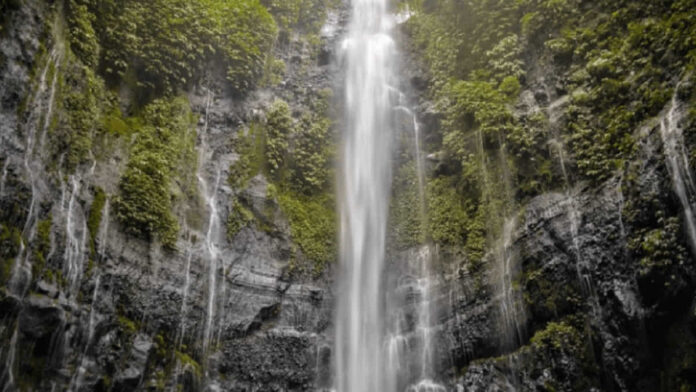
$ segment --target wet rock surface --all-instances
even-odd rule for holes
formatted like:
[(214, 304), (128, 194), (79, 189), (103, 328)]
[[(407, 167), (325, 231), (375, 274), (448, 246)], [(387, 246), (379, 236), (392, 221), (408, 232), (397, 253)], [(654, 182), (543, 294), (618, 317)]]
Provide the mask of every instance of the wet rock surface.
[[(86, 262), (76, 291), (70, 291), (55, 277), (37, 279), (27, 294), (3, 288), (1, 296), (1, 390), (22, 390), (22, 385), (32, 385), (38, 390), (107, 391), (159, 390), (180, 385), (186, 390), (313, 390), (316, 382), (328, 383), (330, 359), (325, 350), (331, 346), (332, 272), (316, 277), (288, 273), (292, 252), (288, 225), (281, 213), (270, 216), (274, 231), (263, 231), (253, 226), (243, 228), (232, 241), (221, 235), (214, 244), (219, 252), (216, 270), (210, 271), (206, 235), (209, 207), (202, 203), (186, 207), (199, 215), (200, 223), (192, 222), (174, 251), (126, 235), (114, 216), (104, 216), (109, 232), (97, 241), (97, 260)], [(215, 80), (189, 93), (194, 113), (200, 117), (198, 145), (209, 155), (200, 171), (203, 181), (212, 184), (219, 175), (222, 185), (216, 188), (217, 207), (224, 218), (236, 197), (245, 198), (263, 213), (268, 202), (264, 180), (240, 193), (226, 185), (229, 165), (237, 159), (233, 141), (242, 130), (277, 98), (287, 99), (293, 111), (305, 111), (309, 97), (334, 86), (335, 49), (345, 14), (335, 13), (321, 40), (321, 53), (315, 61), (303, 41), (292, 39), (275, 54), (289, 65), (280, 86), (258, 90), (242, 101), (228, 96), (222, 80)], [(3, 221), (23, 226), (32, 192), (28, 171), (22, 166), (25, 132), (17, 115), (18, 108), (31, 92), (31, 73), (40, 59), (39, 50), (51, 12), (42, 2), (28, 1), (11, 12), (4, 22), (1, 42), (0, 83), (2, 106), (0, 113), (0, 164), (3, 168), (3, 190), (0, 200)], [(46, 264), (63, 268), (67, 235), (63, 179), (46, 177), (40, 196), (42, 211), (54, 211)], [(91, 188), (98, 186), (110, 193), (117, 192), (122, 161), (77, 169), (79, 185), (74, 214), (87, 217), (92, 200)], [(209, 304), (211, 275), (216, 277), (213, 302)], [(203, 349), (204, 331), (210, 326), (209, 347)], [(170, 363), (171, 368), (158, 368), (157, 363)], [(20, 286), (30, 287), (31, 275)], [(324, 373), (323, 380), (317, 381), (317, 373)]]

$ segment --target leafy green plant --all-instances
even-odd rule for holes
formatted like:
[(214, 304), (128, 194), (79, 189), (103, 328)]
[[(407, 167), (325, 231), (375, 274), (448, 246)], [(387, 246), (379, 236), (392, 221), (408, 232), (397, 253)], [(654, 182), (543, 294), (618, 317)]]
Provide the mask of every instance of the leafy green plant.
[(132, 148), (129, 161), (119, 183), (120, 194), (114, 201), (117, 217), (129, 233), (147, 239), (157, 238), (167, 247), (175, 247), (179, 225), (172, 213), (172, 207), (174, 196), (172, 178), (183, 178), (182, 184), (186, 182), (186, 175), (196, 163), (194, 148), (194, 134), (191, 129), (195, 123), (186, 98), (178, 98), (171, 100), (158, 100), (147, 106), (141, 114), (144, 126), (136, 131), (134, 144)]
[(312, 272), (318, 275), (323, 271), (326, 264), (335, 259), (337, 234), (336, 227), (335, 206), (333, 200), (326, 196), (308, 197), (288, 192), (278, 194), (278, 201), (290, 224), (290, 232), (292, 239), (298, 246), (306, 258), (313, 262)]
[(294, 131), (294, 120), (291, 115), (289, 105), (284, 101), (280, 100), (276, 100), (271, 106), (268, 111), (265, 127), (266, 135), (266, 144), (265, 148), (266, 162), (268, 165), (269, 174), (278, 179), (281, 168), (285, 165), (289, 144), (288, 140)]

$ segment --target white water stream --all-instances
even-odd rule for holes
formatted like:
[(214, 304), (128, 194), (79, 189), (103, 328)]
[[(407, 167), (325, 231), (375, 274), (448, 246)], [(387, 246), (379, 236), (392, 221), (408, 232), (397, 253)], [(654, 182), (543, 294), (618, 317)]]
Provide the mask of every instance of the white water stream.
[(84, 267), (86, 252), (88, 230), (86, 224), (86, 219), (80, 207), (78, 199), (81, 187), (81, 179), (76, 175), (72, 175), (69, 180), (71, 188), (67, 209), (63, 211), (66, 220), (64, 264), (64, 275), (66, 278), (70, 289), (70, 293), (76, 294)]
[[(23, 163), (25, 173), (29, 178), (29, 182), (31, 186), (31, 199), (26, 219), (22, 231), (23, 241), (32, 242), (36, 233), (36, 226), (38, 215), (37, 211), (40, 195), (41, 176), (44, 170), (40, 153), (42, 143), (37, 147), (37, 139), (43, 139), (52, 115), (58, 75), (57, 69), (60, 65), (60, 49), (55, 47), (49, 55), (45, 65), (39, 77), (35, 93), (30, 100), (30, 111), (26, 121), (22, 126), (25, 137), (25, 147)], [(21, 244), (20, 251), (16, 259), (11, 277), (8, 286), (10, 292), (16, 295), (23, 296), (28, 288), (28, 284), (31, 280), (31, 260), (24, 244)], [(6, 178), (8, 166), (8, 162), (6, 162), (2, 177), (3, 189)], [(50, 86), (47, 79), (50, 69), (54, 70)]]
[(346, 74), (345, 87), (345, 115), (347, 127), (343, 143), (342, 164), (338, 182), (340, 193), (340, 256), (342, 269), (341, 284), (336, 315), (335, 387), (338, 392), (360, 392), (389, 391), (394, 384), (395, 373), (387, 363), (384, 349), (384, 299), (383, 276), (388, 205), (391, 177), (391, 149), (393, 128), (392, 111), (394, 106), (390, 86), (395, 85), (395, 45), (390, 35), (390, 23), (386, 0), (353, 0), (352, 5), (352, 18), (342, 50)]
[[(392, 150), (397, 128), (396, 118), (398, 114), (406, 114), (406, 128), (413, 130), (420, 208), (416, 213), (422, 221), (426, 219), (425, 196), (425, 178), (420, 143), (419, 125), (416, 116), (405, 104), (405, 95), (398, 89), (396, 45), (390, 35), (394, 24), (403, 21), (403, 17), (388, 14), (388, 0), (352, 0), (352, 19), (341, 51), (346, 72), (345, 87), (345, 112), (346, 124), (339, 181), (341, 283), (336, 316), (336, 336), (334, 380), (336, 390), (340, 392), (391, 392), (405, 386), (408, 391), (444, 391), (432, 378), (434, 369), (431, 291), (436, 281), (431, 274), (431, 248), (426, 244), (409, 257), (409, 265), (403, 265), (406, 281), (397, 288), (395, 303), (388, 299), (385, 281), (385, 254), (387, 219), (391, 185)], [(413, 312), (414, 325), (406, 321), (410, 316), (404, 312)], [(406, 306), (409, 310), (402, 311), (399, 306)]]
[(671, 177), (673, 188), (682, 206), (688, 241), (691, 251), (696, 255), (696, 219), (694, 215), (696, 196), (696, 184), (690, 167), (682, 129), (679, 124), (683, 114), (675, 93), (668, 111), (662, 118), (660, 124), (660, 133), (663, 143), (664, 152), (668, 170)]

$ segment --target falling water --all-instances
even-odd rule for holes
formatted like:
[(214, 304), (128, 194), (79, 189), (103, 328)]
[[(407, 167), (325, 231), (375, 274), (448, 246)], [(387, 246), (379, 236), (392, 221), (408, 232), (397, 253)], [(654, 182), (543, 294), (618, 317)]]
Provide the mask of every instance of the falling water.
[(336, 330), (335, 387), (340, 392), (361, 392), (388, 391), (394, 377), (383, 354), (384, 316), (382, 274), (384, 265), (386, 226), (391, 175), (392, 107), (389, 85), (395, 85), (393, 71), (394, 67), (395, 45), (389, 34), (390, 22), (387, 13), (387, 0), (354, 0), (348, 37), (343, 44), (346, 71), (345, 90), (347, 130), (342, 153), (343, 159), (339, 182), (340, 194), (340, 254), (343, 273), (337, 311)]
[[(43, 170), (39, 151), (37, 151), (36, 144), (37, 135), (42, 138), (51, 119), (58, 76), (58, 72), (53, 72), (53, 78), (49, 87), (47, 81), (49, 70), (58, 68), (60, 63), (59, 48), (53, 48), (39, 77), (37, 88), (29, 106), (31, 110), (22, 128), (25, 134), (25, 147), (23, 164), (31, 186), (31, 200), (22, 233), (23, 238), (31, 242), (35, 235), (35, 225), (37, 218), (37, 207), (39, 196), (40, 176)], [(24, 295), (31, 280), (31, 267), (29, 254), (22, 243), (21, 250), (16, 259), (12, 275), (8, 287), (13, 294)], [(3, 174), (3, 185), (7, 167), (7, 161)]]
[(513, 277), (515, 273), (515, 254), (512, 247), (513, 243), (513, 235), (517, 224), (516, 219), (512, 218), (505, 221), (503, 229), (503, 234), (497, 250), (497, 256), (496, 276), (499, 286), (498, 291), (501, 296), (499, 304), (504, 328), (503, 335), (503, 344), (506, 349), (513, 349), (521, 345), (524, 340), (526, 334), (525, 327), (525, 314), (521, 306), (521, 299), (518, 292), (514, 287), (513, 282)]
[(64, 272), (70, 288), (74, 291), (79, 281), (84, 265), (84, 259), (86, 251), (87, 233), (86, 221), (81, 211), (78, 200), (81, 180), (78, 176), (70, 176), (70, 180), (71, 190), (67, 209), (64, 213), (66, 218), (65, 242), (66, 244), (64, 258)]
[(200, 133), (201, 143), (199, 161), (199, 170), (197, 177), (202, 189), (209, 215), (207, 229), (203, 244), (205, 255), (208, 261), (208, 301), (206, 311), (207, 315), (203, 335), (203, 350), (207, 350), (210, 346), (215, 327), (215, 314), (218, 286), (217, 281), (218, 265), (220, 254), (218, 243), (221, 237), (221, 225), (220, 212), (218, 208), (218, 193), (221, 185), (222, 171), (219, 167), (215, 169), (215, 180), (213, 184), (209, 183), (204, 169), (208, 163), (212, 163), (212, 151), (209, 146), (207, 138), (208, 126), (208, 114), (212, 98), (209, 90), (207, 93), (203, 128)]
[(416, 384), (412, 385), (407, 388), (407, 392), (443, 392), (447, 389), (433, 381), (434, 373), (433, 330), (432, 314), (434, 310), (432, 304), (432, 290), (436, 281), (431, 273), (431, 264), (433, 259), (431, 247), (426, 244), (419, 251), (415, 261), (414, 271), (417, 277), (415, 284), (419, 295), (418, 298), (416, 332), (420, 336), (421, 342), (420, 352), (417, 360), (420, 364), (420, 374), (417, 379), (419, 380)]
[[(591, 267), (589, 258), (585, 257), (580, 242), (580, 228), (582, 221), (582, 216), (578, 204), (578, 199), (573, 193), (573, 185), (566, 166), (566, 151), (564, 142), (557, 124), (558, 120), (559, 107), (565, 103), (565, 100), (560, 99), (548, 106), (548, 113), (552, 124), (556, 124), (552, 128), (552, 134), (548, 142), (549, 146), (555, 149), (557, 154), (560, 167), (564, 182), (564, 190), (568, 207), (567, 214), (569, 223), (568, 228), (570, 232), (571, 242), (571, 249), (576, 260), (575, 266), (579, 282), (584, 294), (588, 296), (591, 304), (593, 313), (598, 317), (600, 313), (599, 300), (593, 285), (590, 271)], [(619, 223), (623, 234), (623, 224), (619, 214)], [(623, 196), (619, 190), (619, 192), (623, 201)], [(623, 208), (621, 203), (620, 209)]]
[(52, 111), (58, 72), (54, 71), (51, 86), (48, 92), (48, 99), (46, 105), (46, 113), (43, 113), (44, 121), (40, 123), (41, 109), (42, 109), (41, 100), (46, 98), (44, 97), (47, 88), (46, 79), (47, 75), (52, 65), (56, 70), (59, 65), (57, 52), (54, 50), (51, 54), (41, 75), (39, 82), (38, 88), (31, 107), (36, 109), (32, 110), (26, 124), (26, 138), (24, 160), (24, 165), (26, 170), (29, 175), (32, 189), (32, 196), (28, 216), (25, 224), (24, 231), (30, 230), (33, 223), (38, 195), (37, 187), (38, 175), (41, 170), (39, 163), (41, 159), (35, 159), (37, 130), (41, 139), (42, 138), (49, 123)]
[(109, 230), (110, 208), (110, 202), (108, 198), (107, 198), (104, 205), (103, 211), (97, 238), (98, 244), (97, 253), (102, 260), (106, 257), (106, 250), (108, 239)]
[(666, 162), (672, 180), (673, 188), (681, 204), (683, 209), (689, 244), (691, 246), (692, 252), (696, 253), (696, 224), (694, 214), (694, 206), (693, 202), (696, 201), (696, 187), (690, 167), (682, 129), (679, 123), (684, 113), (680, 109), (679, 103), (675, 94), (673, 98), (668, 112), (662, 117), (660, 125), (660, 133), (663, 143)]
[(0, 380), (5, 383), (2, 392), (13, 391), (15, 386), (14, 374), (15, 360), (17, 349), (18, 330), (15, 327), (10, 343), (8, 353), (6, 360), (5, 369), (4, 373)]
[(9, 164), (10, 160), (9, 158), (10, 157), (6, 158), (4, 163), (3, 165), (2, 174), (0, 178), (0, 197), (4, 196), (5, 190), (5, 185), (9, 168)]
[(204, 245), (209, 264), (208, 267), (209, 274), (208, 291), (207, 317), (205, 326), (203, 343), (206, 348), (209, 346), (214, 322), (215, 312), (215, 301), (217, 284), (216, 280), (219, 252), (216, 242), (220, 232), (220, 226), (219, 217), (217, 209), (217, 192), (219, 187), (221, 174), (218, 170), (214, 186), (209, 188), (203, 179), (199, 177), (205, 190), (205, 196), (206, 202), (209, 212), (209, 220)]
[[(414, 256), (408, 258), (410, 263), (408, 273), (414, 280), (412, 289), (413, 293), (412, 297), (417, 302), (415, 312), (416, 323), (414, 332), (421, 344), (411, 347), (405, 334), (409, 332), (404, 326), (402, 311), (395, 313), (399, 315), (396, 320), (392, 320), (387, 345), (387, 358), (390, 365), (399, 377), (417, 380), (417, 382), (407, 387), (408, 392), (440, 392), (446, 389), (433, 381), (435, 368), (433, 346), (433, 327), (432, 316), (435, 311), (433, 304), (433, 289), (437, 281), (432, 271), (433, 253), (431, 244), (425, 244), (419, 248)], [(410, 124), (405, 124), (412, 127), (414, 142), (413, 158), (415, 162), (419, 201), (419, 219), (424, 230), (427, 226), (428, 219), (425, 190), (425, 172), (420, 137), (420, 126), (416, 114), (404, 105), (405, 95), (399, 92), (399, 105), (396, 109), (403, 112), (409, 117)], [(407, 356), (413, 356), (414, 360), (419, 363), (419, 374), (403, 374), (409, 371), (402, 363)]]
[(79, 391), (84, 379), (85, 374), (87, 370), (87, 352), (94, 336), (96, 319), (96, 314), (95, 305), (98, 297), (100, 286), (101, 275), (97, 275), (91, 301), (89, 318), (88, 323), (88, 334), (86, 342), (80, 357), (78, 370), (73, 378), (69, 387), (68, 388), (69, 391)]
[(191, 264), (193, 253), (191, 246), (188, 251), (187, 258), (185, 280), (182, 295), (182, 301), (180, 311), (180, 320), (181, 318), (179, 335), (177, 344), (177, 348), (180, 348), (184, 338), (186, 326), (185, 322), (187, 302), (188, 298), (190, 283), (190, 274)]

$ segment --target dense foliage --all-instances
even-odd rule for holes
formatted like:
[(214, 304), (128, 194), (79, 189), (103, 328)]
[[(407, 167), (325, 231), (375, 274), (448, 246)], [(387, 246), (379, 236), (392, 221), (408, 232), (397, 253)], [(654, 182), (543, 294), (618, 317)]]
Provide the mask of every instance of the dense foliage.
[[(185, 169), (196, 166), (196, 156), (194, 151), (195, 135), (193, 128), (195, 121), (185, 97), (171, 100), (157, 100), (145, 107), (140, 116), (143, 122), (134, 132), (135, 140), (131, 149), (130, 158), (119, 184), (120, 194), (115, 200), (117, 216), (129, 233), (149, 239), (158, 238), (165, 246), (172, 247), (176, 244), (179, 225), (172, 211), (173, 200), (179, 195), (185, 195), (190, 180), (182, 176), (189, 171)], [(174, 179), (180, 191), (175, 191)]]
[[(268, 107), (263, 120), (251, 124), (246, 133), (239, 136), (235, 147), (240, 157), (230, 168), (229, 182), (235, 189), (244, 189), (254, 177), (260, 174), (270, 180), (266, 197), (278, 207), (289, 223), (291, 238), (304, 258), (295, 258), (293, 265), (296, 270), (320, 274), (328, 262), (335, 259), (337, 233), (334, 200), (330, 185), (333, 174), (331, 170), (334, 153), (334, 140), (328, 115), (331, 92), (323, 89), (314, 95), (308, 108), (297, 119), (291, 112), (290, 106), (284, 100), (277, 100)], [(273, 232), (274, 210), (272, 205), (260, 210), (254, 210), (241, 199), (233, 207), (227, 223), (228, 236), (233, 239), (240, 230), (255, 221), (257, 229)], [(308, 266), (303, 260), (310, 261)]]
[(174, 93), (183, 88), (190, 87), (192, 83), (206, 74), (206, 66), (214, 59), (220, 59), (226, 68), (226, 75), (232, 88), (239, 93), (247, 92), (261, 77), (266, 59), (275, 39), (277, 29), (273, 19), (265, 7), (256, 0), (199, 0), (195, 1), (171, 0), (157, 0), (145, 2), (130, 0), (70, 0), (70, 39), (76, 53), (88, 65), (99, 65), (100, 69), (114, 81), (132, 82), (146, 96), (152, 96), (152, 92)]
[[(413, 48), (427, 66), (431, 79), (429, 94), (444, 115), (441, 132), (441, 143), (428, 148), (442, 150), (445, 162), (452, 170), (445, 171), (464, 204), (478, 206), (479, 212), (469, 214), (469, 224), (480, 225), (485, 221), (488, 233), (499, 231), (501, 220), (496, 214), (510, 215), (514, 204), (549, 189), (569, 186), (573, 180), (602, 181), (613, 175), (634, 152), (636, 129), (661, 111), (669, 101), (673, 85), (696, 65), (696, 24), (688, 11), (696, 4), (691, 0), (646, 3), (633, 1), (529, 0), (506, 2), (483, 0), (464, 2), (445, 0), (414, 0), (405, 2), (415, 13), (406, 26)], [(555, 97), (568, 96), (569, 102), (550, 112), (524, 106), (526, 101), (518, 100), (521, 91), (526, 89), (544, 104)], [(560, 118), (564, 125), (550, 123), (549, 114)], [(451, 236), (467, 236), (456, 228)], [(505, 207), (492, 209), (492, 204)]]

